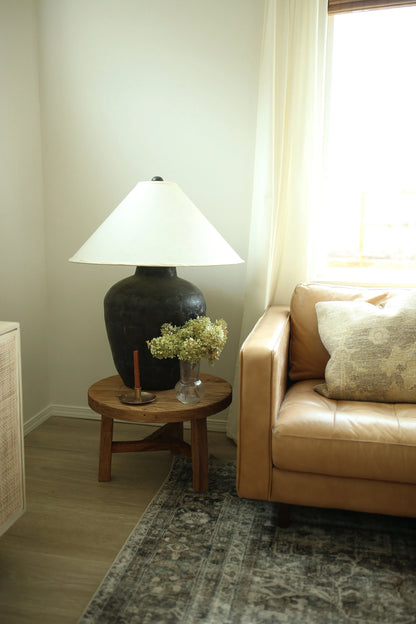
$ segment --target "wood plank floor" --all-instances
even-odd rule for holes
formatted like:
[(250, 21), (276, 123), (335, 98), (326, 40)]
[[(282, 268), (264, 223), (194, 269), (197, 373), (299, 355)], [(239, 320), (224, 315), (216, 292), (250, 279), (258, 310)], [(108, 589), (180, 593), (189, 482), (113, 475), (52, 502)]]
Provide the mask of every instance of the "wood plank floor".
[[(133, 528), (168, 474), (172, 460), (170, 452), (133, 453), (113, 455), (112, 482), (99, 483), (97, 479), (98, 457), (99, 421), (53, 417), (25, 437), (27, 511), (0, 539), (0, 623), (5, 624), (75, 624)], [(234, 459), (236, 454), (235, 445), (222, 433), (209, 432), (209, 454), (222, 459)], [(139, 439), (152, 432), (155, 428), (136, 424), (115, 423), (114, 439)], [(189, 440), (189, 431), (185, 431), (185, 438)]]

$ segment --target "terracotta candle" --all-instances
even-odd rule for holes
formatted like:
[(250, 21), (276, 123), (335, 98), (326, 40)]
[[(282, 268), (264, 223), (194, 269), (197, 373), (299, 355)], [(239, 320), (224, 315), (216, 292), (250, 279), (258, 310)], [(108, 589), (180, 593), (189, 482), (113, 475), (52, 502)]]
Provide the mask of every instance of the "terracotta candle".
[(138, 350), (134, 350), (134, 384), (135, 388), (140, 388), (140, 378), (139, 361)]

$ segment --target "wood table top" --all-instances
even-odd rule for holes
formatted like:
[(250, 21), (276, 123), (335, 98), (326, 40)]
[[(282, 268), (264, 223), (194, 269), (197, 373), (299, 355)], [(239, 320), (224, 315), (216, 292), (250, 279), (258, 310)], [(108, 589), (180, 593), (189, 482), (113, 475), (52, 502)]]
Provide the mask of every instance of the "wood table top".
[(123, 394), (134, 391), (124, 385), (119, 375), (108, 377), (94, 383), (88, 390), (88, 404), (93, 410), (101, 415), (132, 422), (150, 422), (155, 423), (162, 422), (179, 422), (202, 418), (215, 414), (223, 410), (232, 402), (232, 387), (228, 382), (221, 378), (208, 374), (201, 374), (200, 378), (205, 386), (205, 396), (198, 403), (185, 405), (178, 401), (174, 389), (153, 392), (157, 396), (154, 402), (141, 405), (130, 405), (122, 403), (119, 397)]

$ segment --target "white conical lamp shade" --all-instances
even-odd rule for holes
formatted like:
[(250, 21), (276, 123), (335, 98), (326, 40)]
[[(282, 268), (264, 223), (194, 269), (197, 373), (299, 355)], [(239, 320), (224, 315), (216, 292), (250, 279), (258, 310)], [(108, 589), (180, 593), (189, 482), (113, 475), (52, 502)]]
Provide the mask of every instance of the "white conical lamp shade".
[(185, 266), (201, 266), (235, 264), (244, 262), (183, 192), (176, 183), (162, 181), (145, 181), (137, 184), (133, 189), (69, 261), (95, 264), (172, 267)]

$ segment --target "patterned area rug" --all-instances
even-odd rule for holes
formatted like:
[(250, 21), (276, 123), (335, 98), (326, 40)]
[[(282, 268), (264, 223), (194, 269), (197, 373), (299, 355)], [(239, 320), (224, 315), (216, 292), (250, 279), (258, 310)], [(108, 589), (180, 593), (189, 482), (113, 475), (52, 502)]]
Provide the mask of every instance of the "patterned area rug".
[(306, 624), (375, 623), (402, 624), (416, 622), (416, 520), (293, 506), (290, 528), (278, 529), (276, 504), (237, 498), (235, 490), (235, 464), (210, 463), (210, 490), (205, 495), (193, 492), (190, 460), (176, 458), (167, 480), (132, 533), (80, 621), (84, 624), (190, 624), (196, 622), (215, 624), (248, 624), (269, 623)]

